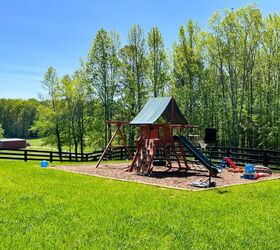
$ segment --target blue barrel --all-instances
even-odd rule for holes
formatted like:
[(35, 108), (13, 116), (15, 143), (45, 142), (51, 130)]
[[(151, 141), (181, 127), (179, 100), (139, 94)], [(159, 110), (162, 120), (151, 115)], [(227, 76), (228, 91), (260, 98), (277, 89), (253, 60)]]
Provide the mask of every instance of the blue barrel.
[(48, 161), (44, 160), (42, 161), (41, 162), (41, 167), (44, 168), (48, 167)]

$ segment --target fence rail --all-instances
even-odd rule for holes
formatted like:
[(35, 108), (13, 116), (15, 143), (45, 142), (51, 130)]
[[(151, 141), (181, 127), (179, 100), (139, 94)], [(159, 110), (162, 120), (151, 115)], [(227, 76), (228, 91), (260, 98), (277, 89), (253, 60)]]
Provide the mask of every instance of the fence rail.
[[(280, 170), (280, 151), (267, 150), (255, 149), (237, 148), (233, 147), (213, 147), (206, 150), (201, 149), (204, 154), (218, 164), (223, 157), (229, 157), (233, 159), (237, 164), (242, 164), (249, 163), (260, 164), (271, 167), (272, 169), (276, 169)], [(0, 149), (0, 159), (21, 160), (28, 161), (32, 160), (33, 161), (39, 160), (38, 161), (46, 160), (52, 162), (59, 161), (63, 162), (86, 161), (97, 161), (100, 157), (103, 151), (101, 150), (90, 153), (78, 154), (71, 152), (66, 152), (48, 151), (25, 149)], [(104, 160), (123, 160), (128, 159), (129, 156), (128, 153), (124, 147), (116, 147), (110, 149), (106, 154)], [(165, 159), (163, 150), (158, 150), (156, 155), (156, 159)], [(186, 155), (190, 161), (196, 161), (195, 157), (191, 155), (188, 151), (185, 151)], [(136, 148), (135, 146), (129, 148), (133, 152), (135, 152)], [(175, 159), (175, 155), (173, 155), (171, 150), (171, 159)]]

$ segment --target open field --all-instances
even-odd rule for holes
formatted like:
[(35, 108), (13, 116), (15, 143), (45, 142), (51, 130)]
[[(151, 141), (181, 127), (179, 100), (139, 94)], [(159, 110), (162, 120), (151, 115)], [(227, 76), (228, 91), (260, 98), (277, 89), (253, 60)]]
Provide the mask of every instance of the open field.
[[(53, 145), (47, 144), (44, 142), (44, 138), (37, 138), (35, 139), (27, 139), (27, 142), (30, 143), (31, 146), (30, 149), (39, 150), (44, 150), (57, 151), (57, 149), (56, 145)], [(95, 150), (92, 147), (88, 146), (87, 145), (84, 149), (85, 152), (91, 152)], [(67, 152), (69, 151), (69, 147), (65, 146), (62, 149)], [(72, 148), (72, 152), (74, 152), (74, 148)]]
[(155, 187), (141, 184), (124, 182), (101, 178), (76, 174), (50, 169), (39, 169), (39, 162), (0, 161), (0, 249), (50, 248), (61, 249), (85, 248), (96, 249), (212, 249), (278, 249), (280, 242), (279, 233), (280, 181), (277, 180), (217, 189), (204, 192), (194, 192)]
[(41, 138), (37, 138), (35, 139), (27, 139), (27, 142), (31, 145), (30, 149), (43, 150), (56, 150), (55, 146), (50, 145), (46, 145), (43, 140), (45, 139)]

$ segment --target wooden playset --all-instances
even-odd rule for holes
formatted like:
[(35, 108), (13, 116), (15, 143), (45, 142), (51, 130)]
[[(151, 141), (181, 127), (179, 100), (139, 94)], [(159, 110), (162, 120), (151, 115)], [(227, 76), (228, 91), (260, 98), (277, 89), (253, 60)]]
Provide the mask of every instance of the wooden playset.
[[(216, 174), (220, 171), (218, 167), (214, 166), (210, 160), (206, 158), (204, 154), (193, 145), (185, 136), (181, 135), (184, 129), (188, 129), (198, 127), (187, 123), (186, 119), (182, 114), (173, 97), (160, 97), (158, 98), (150, 98), (143, 108), (139, 113), (130, 123), (126, 122), (113, 122), (117, 127), (116, 132), (111, 139), (105, 149), (96, 166), (97, 167), (105, 155), (117, 133), (120, 133), (125, 146), (130, 154), (131, 155), (124, 136), (121, 132), (121, 126), (128, 124), (138, 126), (140, 129), (139, 137), (135, 144), (137, 148), (128, 170), (144, 174), (149, 174), (155, 165), (162, 164), (171, 169), (172, 164), (177, 164), (179, 170), (183, 168), (187, 170), (191, 168), (190, 167), (187, 162), (185, 149), (197, 159), (201, 162), (204, 167), (209, 170), (210, 174), (212, 173)], [(161, 151), (163, 161), (155, 161), (155, 157), (159, 151)], [(177, 135), (174, 134), (176, 130)], [(159, 121), (161, 117), (161, 122)]]

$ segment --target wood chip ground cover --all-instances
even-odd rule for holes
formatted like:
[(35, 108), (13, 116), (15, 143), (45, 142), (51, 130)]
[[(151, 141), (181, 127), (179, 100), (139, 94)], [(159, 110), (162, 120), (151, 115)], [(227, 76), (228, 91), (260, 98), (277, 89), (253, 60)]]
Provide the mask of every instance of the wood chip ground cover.
[[(166, 172), (167, 169), (163, 167), (155, 167), (152, 176), (143, 176), (136, 173), (126, 172), (128, 164), (122, 163), (112, 163), (108, 164), (104, 163), (105, 164), (100, 164), (98, 168), (93, 165), (55, 166), (56, 169), (82, 174), (105, 177), (125, 181), (129, 181), (165, 187), (182, 189), (193, 190), (204, 190), (190, 185), (193, 181), (202, 180), (206, 180), (208, 177), (208, 173), (191, 170), (187, 172), (184, 170), (180, 171), (176, 168)], [(211, 179), (217, 183), (217, 187), (219, 187), (257, 182), (280, 178), (280, 173), (273, 173), (272, 175), (255, 180), (250, 180), (241, 178), (242, 173), (232, 173), (226, 169), (217, 177)]]

